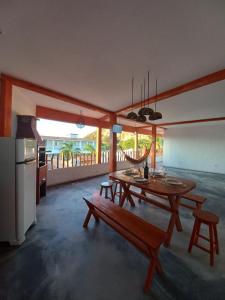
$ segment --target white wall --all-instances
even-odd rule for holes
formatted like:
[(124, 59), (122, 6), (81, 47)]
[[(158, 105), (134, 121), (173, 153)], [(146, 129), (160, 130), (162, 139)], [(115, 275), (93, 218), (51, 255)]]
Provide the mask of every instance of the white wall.
[(16, 115), (31, 115), (35, 116), (36, 112), (36, 105), (22, 94), (17, 88), (13, 87), (12, 104), (12, 136), (16, 136), (17, 124), (17, 119)]
[[(102, 175), (108, 173), (109, 170), (108, 163), (104, 163), (106, 164), (99, 164), (87, 166), (73, 167), (67, 168), (63, 168), (51, 170), (48, 171), (47, 185), (50, 186), (68, 182), (70, 182), (94, 176)], [(117, 170), (120, 170), (130, 168), (134, 166), (129, 163), (130, 162), (118, 162), (117, 165)]]
[(165, 131), (164, 146), (164, 153), (163, 162), (164, 166), (188, 169), (202, 171), (225, 174), (225, 124), (209, 125), (209, 123), (206, 125), (197, 125), (185, 127), (180, 127), (170, 128)]
[(62, 183), (64, 183), (74, 181), (85, 178), (105, 174), (108, 172), (108, 164), (95, 164), (97, 165), (86, 166), (74, 167), (66, 168), (62, 168), (51, 170), (48, 171), (47, 180), (47, 184), (48, 186), (55, 185)]

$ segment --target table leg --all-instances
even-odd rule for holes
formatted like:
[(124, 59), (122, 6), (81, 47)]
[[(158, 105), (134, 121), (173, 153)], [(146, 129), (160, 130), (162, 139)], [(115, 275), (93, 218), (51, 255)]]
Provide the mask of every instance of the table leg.
[(182, 230), (182, 226), (179, 215), (179, 210), (180, 196), (176, 196), (175, 203), (176, 217), (175, 222), (177, 230), (177, 231), (181, 232)]
[[(146, 194), (144, 190), (142, 188), (141, 190), (141, 195), (146, 196)], [(138, 202), (141, 203), (142, 199), (140, 198), (139, 197)]]
[(128, 200), (133, 208), (134, 206), (135, 208), (135, 204), (129, 190), (130, 186), (130, 184), (126, 184), (126, 183), (121, 181), (121, 184), (124, 191), (120, 200), (119, 206), (123, 207), (124, 203), (127, 197), (128, 199)]
[(178, 208), (179, 204), (179, 199), (181, 198), (174, 196), (168, 196), (168, 198), (171, 208), (171, 216), (167, 231), (168, 237), (164, 244), (167, 248), (168, 246), (169, 248), (171, 240), (175, 224), (176, 226), (178, 231), (182, 231), (182, 228), (179, 216)]

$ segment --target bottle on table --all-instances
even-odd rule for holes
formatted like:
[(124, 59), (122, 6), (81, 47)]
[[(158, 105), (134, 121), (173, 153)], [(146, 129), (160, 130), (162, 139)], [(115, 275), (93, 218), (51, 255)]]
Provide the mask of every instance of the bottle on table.
[(148, 179), (149, 173), (149, 169), (147, 161), (146, 162), (144, 169), (144, 178), (147, 179)]

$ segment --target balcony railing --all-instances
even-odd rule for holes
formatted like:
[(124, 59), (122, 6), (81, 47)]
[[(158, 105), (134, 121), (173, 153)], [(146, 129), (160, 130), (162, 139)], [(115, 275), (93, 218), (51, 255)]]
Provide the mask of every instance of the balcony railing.
[[(73, 153), (71, 157), (68, 160), (67, 157), (62, 153), (47, 153), (46, 156), (46, 160), (48, 165), (48, 169), (54, 169), (71, 167), (92, 165), (96, 164), (96, 153)], [(102, 151), (101, 154), (101, 162), (104, 163), (108, 163), (109, 161), (109, 151)], [(117, 158), (117, 162), (122, 162), (126, 161), (124, 154), (122, 151), (118, 150), (116, 154)], [(131, 157), (136, 157), (136, 154), (134, 150), (125, 150), (126, 154), (127, 154)]]
[[(61, 168), (75, 167), (80, 166), (85, 166), (92, 165), (96, 164), (96, 153), (73, 153), (69, 160), (67, 157), (61, 153), (47, 153), (46, 155), (46, 159), (48, 166), (49, 170)], [(108, 163), (109, 161), (109, 151), (102, 151), (101, 154), (101, 163)], [(121, 150), (118, 150), (116, 154), (117, 162), (125, 162), (126, 160), (124, 154)], [(132, 150), (125, 150), (124, 152), (130, 156), (130, 157), (135, 158), (136, 156), (136, 151)], [(162, 163), (162, 151), (158, 151), (156, 156), (157, 162), (158, 163)], [(141, 156), (143, 152), (139, 151), (139, 156)]]

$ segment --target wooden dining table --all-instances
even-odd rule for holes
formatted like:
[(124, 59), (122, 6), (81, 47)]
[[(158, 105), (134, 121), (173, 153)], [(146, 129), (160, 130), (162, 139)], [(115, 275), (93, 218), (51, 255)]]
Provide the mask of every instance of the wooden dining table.
[[(135, 203), (132, 196), (134, 196), (145, 201), (146, 202), (161, 208), (167, 211), (171, 214), (167, 230), (167, 238), (165, 244), (166, 247), (170, 246), (171, 239), (173, 234), (174, 228), (176, 226), (177, 231), (182, 231), (182, 227), (179, 215), (179, 205), (181, 197), (192, 190), (196, 187), (196, 183), (193, 181), (181, 178), (173, 177), (169, 176), (165, 177), (150, 177), (147, 182), (136, 182), (135, 177), (127, 173), (127, 170), (121, 170), (109, 174), (109, 179), (119, 181), (123, 189), (123, 193), (120, 199), (119, 204), (122, 208), (126, 199), (129, 201), (131, 206), (134, 207)], [(176, 179), (183, 184), (177, 185), (168, 184), (168, 179)], [(138, 188), (138, 191), (131, 189), (132, 186)], [(161, 200), (165, 200), (165, 204), (164, 201)]]

